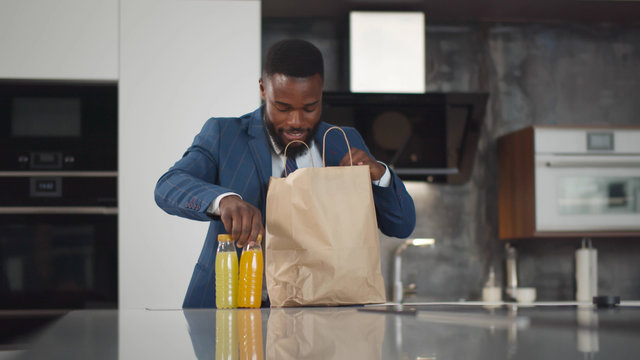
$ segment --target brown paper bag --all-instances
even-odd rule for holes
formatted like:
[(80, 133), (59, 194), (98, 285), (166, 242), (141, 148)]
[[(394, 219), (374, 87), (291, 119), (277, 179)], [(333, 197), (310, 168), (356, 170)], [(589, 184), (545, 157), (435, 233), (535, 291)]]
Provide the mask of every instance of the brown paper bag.
[(271, 178), (267, 198), (266, 211), (265, 268), (267, 289), (272, 306), (338, 305), (376, 303), (385, 302), (385, 290), (380, 264), (380, 248), (369, 167), (364, 166), (301, 168), (284, 178)]

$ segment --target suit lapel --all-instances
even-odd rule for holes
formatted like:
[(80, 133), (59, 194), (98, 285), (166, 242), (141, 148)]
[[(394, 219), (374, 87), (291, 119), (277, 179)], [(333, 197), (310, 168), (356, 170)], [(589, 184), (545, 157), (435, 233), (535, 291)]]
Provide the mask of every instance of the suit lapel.
[(262, 107), (260, 109), (254, 112), (249, 124), (248, 133), (252, 138), (249, 142), (249, 146), (255, 163), (260, 180), (262, 190), (266, 193), (272, 169), (271, 156), (268, 143), (264, 131), (264, 127), (262, 119)]

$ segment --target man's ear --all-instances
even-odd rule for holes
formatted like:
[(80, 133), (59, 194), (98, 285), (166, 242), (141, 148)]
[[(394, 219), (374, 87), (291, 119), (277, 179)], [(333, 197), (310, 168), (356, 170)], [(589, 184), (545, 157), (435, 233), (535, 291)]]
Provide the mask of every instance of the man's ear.
[(260, 94), (262, 100), (264, 101), (265, 99), (265, 90), (262, 76), (259, 80)]

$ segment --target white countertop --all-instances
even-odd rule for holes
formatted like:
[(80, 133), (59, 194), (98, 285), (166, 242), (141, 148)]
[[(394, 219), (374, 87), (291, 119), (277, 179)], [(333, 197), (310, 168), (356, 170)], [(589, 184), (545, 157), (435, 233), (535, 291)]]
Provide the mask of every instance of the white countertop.
[(84, 310), (71, 312), (58, 321), (34, 341), (19, 359), (222, 359), (222, 351), (250, 356), (256, 359), (549, 359), (635, 359), (640, 351), (640, 311), (637, 301), (606, 310), (579, 306), (574, 303), (539, 303), (534, 306), (473, 302), (432, 302), (405, 304), (399, 312), (396, 305), (355, 307), (244, 309), (227, 310), (195, 309)]

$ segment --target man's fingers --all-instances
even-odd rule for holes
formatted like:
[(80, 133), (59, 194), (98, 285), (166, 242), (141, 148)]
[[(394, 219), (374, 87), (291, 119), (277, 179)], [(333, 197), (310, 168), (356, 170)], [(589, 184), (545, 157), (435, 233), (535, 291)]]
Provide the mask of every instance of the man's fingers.
[(265, 231), (262, 220), (262, 214), (258, 211), (256, 211), (254, 216), (253, 219), (252, 229), (250, 237), (251, 242), (252, 241), (256, 241), (257, 243), (259, 235), (263, 240)]
[(258, 238), (259, 234), (260, 235), (264, 236), (264, 229), (262, 223), (262, 218), (260, 214), (258, 212), (257, 216), (254, 216), (253, 219), (252, 223), (251, 232), (249, 236), (249, 243), (252, 243), (257, 242)]
[(262, 216), (259, 210), (252, 205), (237, 197), (232, 198), (230, 197), (229, 201), (221, 202), (220, 207), (220, 216), (226, 230), (232, 237), (236, 243), (236, 247), (244, 247), (250, 241), (255, 241), (259, 234), (264, 234), (264, 228), (262, 224)]
[(360, 149), (356, 148), (351, 148), (351, 157), (350, 159), (348, 152), (339, 163), (340, 166), (350, 166), (352, 161), (354, 165), (368, 165), (370, 168), (370, 175), (372, 180), (379, 180), (384, 173), (384, 166), (380, 165), (375, 159), (364, 151)]
[(232, 225), (231, 232), (230, 232), (234, 241), (236, 241), (236, 245), (241, 236), (241, 234), (242, 228), (241, 226), (242, 222), (242, 217), (240, 213), (236, 211), (233, 215), (233, 220)]
[(233, 225), (233, 219), (231, 213), (227, 212), (228, 213), (221, 214), (221, 220), (227, 233), (230, 234), (232, 233)]
[(350, 158), (349, 153), (345, 154), (345, 155), (342, 159), (339, 164), (341, 166), (350, 166), (353, 159), (353, 163), (356, 164), (357, 162), (357, 150), (359, 149), (353, 148), (351, 150), (351, 156)]
[(253, 215), (250, 209), (244, 208), (241, 212), (241, 219), (238, 224), (239, 230), (239, 235), (233, 239), (236, 240), (236, 247), (244, 247), (250, 239), (249, 237), (251, 233), (252, 223), (252, 219)]
[(350, 166), (352, 161), (354, 165), (362, 165), (371, 164), (372, 161), (374, 161), (367, 153), (360, 149), (356, 148), (351, 148), (351, 157), (350, 159), (348, 152), (339, 163), (340, 166)]

